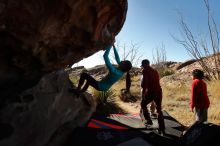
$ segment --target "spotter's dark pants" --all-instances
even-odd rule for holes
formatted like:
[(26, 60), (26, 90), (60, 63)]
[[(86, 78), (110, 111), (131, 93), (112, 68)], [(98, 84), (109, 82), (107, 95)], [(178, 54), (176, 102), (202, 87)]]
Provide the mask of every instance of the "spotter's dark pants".
[(158, 116), (158, 120), (159, 130), (165, 130), (164, 118), (163, 115), (161, 106), (162, 102), (162, 88), (161, 90), (153, 93), (149, 93), (145, 98), (146, 99), (142, 99), (141, 104), (141, 110), (143, 111), (143, 115), (145, 119), (145, 120), (149, 121), (148, 120), (152, 121), (150, 115), (149, 111), (148, 110), (147, 105), (153, 101), (155, 102), (156, 106), (156, 108)]

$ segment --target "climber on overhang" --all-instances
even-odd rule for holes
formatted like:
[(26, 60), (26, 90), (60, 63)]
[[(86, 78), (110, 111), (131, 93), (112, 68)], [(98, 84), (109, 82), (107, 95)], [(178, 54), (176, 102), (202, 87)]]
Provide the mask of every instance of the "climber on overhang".
[[(106, 76), (99, 81), (94, 79), (92, 76), (84, 72), (81, 74), (77, 89), (76, 90), (77, 93), (79, 94), (84, 92), (89, 88), (87, 87), (91, 86), (97, 90), (100, 91), (106, 91), (115, 83), (127, 72), (127, 76), (129, 76), (129, 71), (132, 67), (132, 66), (131, 62), (127, 60), (121, 61), (116, 48), (114, 45), (114, 40), (109, 40), (108, 45), (105, 50), (105, 52), (103, 56), (104, 58), (105, 64), (107, 67), (109, 72), (108, 72), (107, 76)], [(113, 47), (115, 58), (115, 59), (118, 65), (117, 67), (113, 66), (109, 58), (109, 53), (113, 45)], [(83, 87), (84, 82), (86, 82), (84, 86)]]

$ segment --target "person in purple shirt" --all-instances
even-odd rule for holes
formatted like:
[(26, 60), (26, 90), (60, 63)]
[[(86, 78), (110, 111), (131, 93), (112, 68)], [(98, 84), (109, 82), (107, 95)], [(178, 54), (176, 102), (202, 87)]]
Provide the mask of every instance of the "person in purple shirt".
[[(112, 65), (109, 59), (109, 53), (112, 47), (112, 45), (108, 45), (105, 50), (105, 52), (103, 56), (104, 57), (105, 65), (106, 65), (109, 72), (108, 73), (104, 78), (99, 81), (95, 80), (92, 76), (84, 72), (81, 74), (77, 89), (77, 92), (80, 93), (85, 92), (88, 88), (90, 86), (94, 87), (96, 90), (101, 91), (106, 91), (115, 83), (127, 72), (127, 76), (129, 76), (129, 71), (132, 67), (132, 66), (131, 62), (127, 60), (121, 61), (117, 51), (114, 45), (113, 46), (114, 53), (116, 62), (117, 62), (118, 66), (116, 67)], [(82, 87), (85, 81), (86, 82), (84, 86)]]

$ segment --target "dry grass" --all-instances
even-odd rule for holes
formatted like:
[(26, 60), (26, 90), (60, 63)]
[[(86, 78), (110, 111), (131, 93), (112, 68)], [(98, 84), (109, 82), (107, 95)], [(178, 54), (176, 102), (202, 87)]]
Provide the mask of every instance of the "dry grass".
[(219, 80), (217, 81), (208, 82), (207, 84), (208, 90), (210, 102), (211, 102), (210, 105), (209, 112), (208, 110), (209, 116), (209, 121), (215, 123), (220, 124), (220, 91), (219, 93), (220, 89), (220, 81)]

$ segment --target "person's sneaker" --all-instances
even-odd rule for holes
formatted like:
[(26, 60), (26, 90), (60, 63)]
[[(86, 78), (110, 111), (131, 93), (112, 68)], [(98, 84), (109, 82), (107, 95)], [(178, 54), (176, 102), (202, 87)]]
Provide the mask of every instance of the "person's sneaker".
[(158, 129), (158, 134), (160, 134), (162, 136), (166, 135), (165, 130), (162, 130)]
[(157, 114), (156, 113), (152, 113), (151, 116), (151, 117), (155, 119), (156, 117), (157, 119)]
[(145, 125), (148, 126), (154, 125), (153, 124), (152, 120), (147, 120), (146, 122), (145, 120)]

